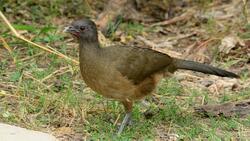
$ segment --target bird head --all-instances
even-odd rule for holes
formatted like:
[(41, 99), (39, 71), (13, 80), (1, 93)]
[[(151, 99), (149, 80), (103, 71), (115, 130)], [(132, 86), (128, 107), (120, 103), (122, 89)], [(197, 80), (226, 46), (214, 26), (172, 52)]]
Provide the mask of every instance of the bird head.
[(79, 20), (72, 22), (70, 26), (65, 27), (64, 32), (70, 33), (71, 34), (79, 40), (77, 41), (92, 42), (98, 41), (98, 38), (96, 24), (92, 21), (88, 19), (81, 19), (83, 20)]

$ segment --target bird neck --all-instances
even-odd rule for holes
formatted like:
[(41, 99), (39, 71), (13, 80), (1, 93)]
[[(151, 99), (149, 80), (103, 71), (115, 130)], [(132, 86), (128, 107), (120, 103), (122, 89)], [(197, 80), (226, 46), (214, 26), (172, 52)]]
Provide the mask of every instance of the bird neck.
[(99, 43), (98, 39), (94, 40), (88, 40), (90, 41), (83, 40), (85, 41), (79, 40), (79, 46), (80, 50), (84, 50), (88, 51), (101, 49)]
[(87, 61), (87, 60), (89, 61), (95, 58), (96, 58), (100, 57), (101, 51), (102, 53), (102, 48), (100, 46), (98, 41), (94, 41), (90, 42), (89, 40), (89, 42), (83, 41), (79, 41), (79, 48), (80, 52), (79, 52), (80, 54), (79, 55), (81, 60), (83, 61)]

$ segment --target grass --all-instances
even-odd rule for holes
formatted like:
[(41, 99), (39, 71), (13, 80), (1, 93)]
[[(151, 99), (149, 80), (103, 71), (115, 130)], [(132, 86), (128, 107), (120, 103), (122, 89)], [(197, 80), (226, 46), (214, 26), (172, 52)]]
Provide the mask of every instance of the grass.
[(125, 23), (121, 25), (121, 29), (123, 30), (129, 35), (139, 34), (140, 33), (145, 32), (145, 28), (142, 24), (131, 22), (127, 23)]
[[(148, 98), (155, 113), (152, 118), (146, 119), (143, 115), (145, 108), (139, 102), (135, 104), (133, 112), (133, 125), (126, 128), (121, 136), (114, 136), (124, 115), (122, 106), (118, 102), (108, 100), (90, 90), (81, 79), (78, 67), (71, 63), (33, 47), (26, 43), (18, 40), (10, 34), (1, 22), (0, 34), (14, 51), (10, 54), (0, 45), (0, 116), (0, 121), (6, 123), (13, 124), (32, 129), (49, 132), (53, 132), (62, 127), (67, 127), (82, 135), (94, 140), (157, 140), (167, 134), (177, 134), (179, 140), (248, 140), (250, 131), (250, 117), (244, 118), (236, 118), (213, 117), (205, 118), (195, 114), (193, 111), (193, 107), (201, 105), (203, 98), (205, 103), (211, 104), (218, 103), (224, 103), (228, 101), (234, 101), (246, 99), (250, 97), (250, 89), (246, 88), (236, 92), (232, 91), (225, 91), (219, 95), (214, 95), (206, 89), (200, 89), (197, 87), (188, 87), (174, 77), (162, 81), (157, 89), (155, 97), (157, 101), (156, 103), (154, 99)], [(59, 9), (63, 7), (61, 2), (54, 1), (48, 9), (42, 5), (45, 1), (37, 1), (42, 4), (39, 6), (33, 1), (26, 1), (21, 7), (17, 7), (8, 17), (15, 17), (13, 21), (15, 28), (20, 30), (33, 41), (42, 44), (49, 44), (61, 52), (73, 58), (77, 58), (78, 50), (76, 45), (65, 44), (69, 37), (61, 33), (61, 27), (56, 24), (52, 24), (50, 21), (66, 14), (71, 20), (71, 14), (80, 14), (72, 11), (72, 7), (64, 7), (63, 11), (67, 13), (62, 14)], [(140, 24), (136, 23), (122, 23), (120, 30), (128, 36), (139, 34), (143, 34), (143, 32), (151, 32), (151, 29)], [(200, 27), (203, 28), (211, 34), (216, 34), (214, 18)], [(23, 8), (30, 17), (31, 23), (27, 24), (24, 20), (17, 16), (15, 12)], [(229, 67), (238, 62), (230, 57), (224, 66)], [(249, 80), (249, 73), (245, 71), (242, 75), (242, 80), (246, 82)], [(30, 10), (23, 6), (31, 6)], [(15, 7), (14, 3), (7, 6)], [(35, 11), (38, 6), (41, 11)], [(249, 35), (241, 35), (245, 38)], [(13, 58), (16, 58), (16, 62), (13, 62)]]
[[(42, 85), (24, 77), (21, 79), (22, 73), (16, 70), (10, 74), (10, 81), (16, 84), (20, 83), (18, 93), (12, 97), (4, 96), (1, 100), (1, 113), (0, 117), (1, 121), (13, 124), (16, 123), (32, 129), (40, 130), (46, 127), (56, 127), (67, 126), (75, 128), (81, 132), (90, 134), (92, 139), (115, 139), (120, 140), (133, 139), (150, 140), (155, 139), (158, 133), (157, 132), (158, 126), (162, 125), (170, 131), (180, 136), (180, 139), (187, 140), (191, 140), (197, 138), (202, 140), (206, 138), (210, 140), (231, 139), (235, 138), (237, 134), (242, 135), (241, 139), (247, 139), (247, 133), (245, 133), (249, 127), (250, 119), (226, 118), (204, 118), (194, 115), (192, 108), (196, 103), (197, 99), (205, 94), (203, 91), (195, 90), (191, 90), (191, 95), (183, 95), (183, 88), (177, 80), (173, 79), (164, 80), (158, 89), (157, 94), (161, 95), (160, 104), (156, 106), (161, 107), (161, 108), (157, 114), (150, 119), (147, 119), (143, 116), (140, 104), (136, 104), (133, 113), (134, 124), (126, 129), (122, 136), (118, 137), (114, 136), (118, 126), (113, 124), (119, 114), (120, 116), (120, 121), (123, 116), (123, 110), (119, 103), (114, 101), (109, 101), (107, 105), (104, 104), (105, 111), (101, 111), (103, 106), (103, 102), (108, 101), (92, 92), (83, 92), (85, 87), (81, 85), (78, 85), (76, 90), (76, 84), (72, 83), (72, 77), (78, 74), (65, 74), (58, 77), (55, 81), (61, 81), (61, 85), (57, 85), (48, 90)], [(53, 71), (53, 67), (40, 70), (35, 66), (31, 66), (31, 72), (36, 79), (40, 80), (45, 77)], [(231, 99), (249, 96), (250, 90), (246, 90), (236, 94), (230, 95), (229, 93), (227, 100), (222, 100), (222, 103)], [(80, 119), (82, 114), (87, 111), (95, 111), (89, 115), (87, 112), (85, 119), (89, 122), (84, 122)], [(81, 84), (83, 82), (75, 78), (73, 82), (77, 81)], [(87, 100), (85, 99), (91, 95), (91, 100)], [(69, 120), (73, 120), (72, 124), (67, 123)], [(185, 97), (184, 99), (180, 100), (180, 97)], [(225, 99), (223, 96), (221, 99)]]

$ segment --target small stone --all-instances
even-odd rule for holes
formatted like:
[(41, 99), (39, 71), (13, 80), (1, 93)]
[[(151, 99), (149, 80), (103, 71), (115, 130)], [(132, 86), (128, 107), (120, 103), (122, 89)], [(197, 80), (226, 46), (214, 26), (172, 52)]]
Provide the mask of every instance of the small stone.
[(46, 133), (41, 132), (37, 131), (34, 131), (19, 127), (6, 124), (0, 123), (0, 141), (57, 141), (57, 139), (53, 136)]
[(206, 87), (207, 87), (211, 86), (214, 82), (210, 80), (204, 80), (200, 81), (200, 84)]

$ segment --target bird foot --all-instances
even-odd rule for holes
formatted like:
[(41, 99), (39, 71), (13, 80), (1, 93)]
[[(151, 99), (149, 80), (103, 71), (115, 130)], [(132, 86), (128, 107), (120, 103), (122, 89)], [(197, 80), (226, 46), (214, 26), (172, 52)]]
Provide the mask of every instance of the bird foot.
[(127, 125), (131, 125), (132, 123), (131, 117), (132, 113), (130, 111), (128, 114), (127, 112), (121, 124), (117, 133), (117, 135), (120, 135), (124, 129)]

